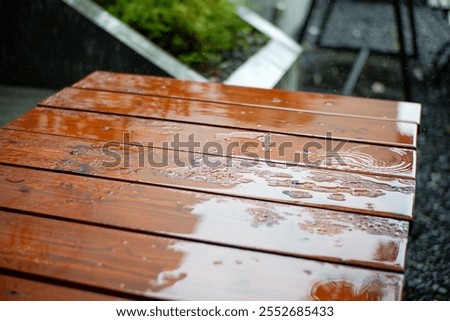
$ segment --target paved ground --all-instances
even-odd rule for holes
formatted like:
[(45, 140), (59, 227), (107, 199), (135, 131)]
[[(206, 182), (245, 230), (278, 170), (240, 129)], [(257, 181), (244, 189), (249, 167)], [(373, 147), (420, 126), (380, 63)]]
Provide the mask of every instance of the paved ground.
[(54, 93), (56, 91), (52, 90), (39, 88), (32, 88), (9, 86), (4, 86), (0, 85), (0, 127), (24, 113), (36, 105), (40, 101)]

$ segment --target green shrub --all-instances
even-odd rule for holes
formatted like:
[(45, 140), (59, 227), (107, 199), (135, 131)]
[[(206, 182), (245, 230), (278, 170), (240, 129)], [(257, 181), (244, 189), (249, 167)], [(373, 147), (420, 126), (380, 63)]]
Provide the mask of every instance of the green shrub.
[(228, 0), (96, 0), (99, 4), (104, 6), (109, 12), (172, 54), (184, 63), (192, 67), (206, 65), (219, 65), (222, 61), (221, 53), (234, 49), (245, 51), (249, 45), (246, 39), (253, 32), (253, 28), (239, 18), (236, 12), (236, 5)]

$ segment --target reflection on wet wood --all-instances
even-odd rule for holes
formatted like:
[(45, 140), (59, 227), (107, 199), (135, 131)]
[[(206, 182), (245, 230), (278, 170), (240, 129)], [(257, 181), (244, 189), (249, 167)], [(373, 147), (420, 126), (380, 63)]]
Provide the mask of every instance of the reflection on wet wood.
[(74, 87), (121, 92), (128, 92), (149, 95), (172, 97), (212, 102), (221, 102), (255, 106), (260, 106), (285, 109), (292, 109), (314, 113), (341, 115), (352, 117), (383, 119), (416, 123), (420, 123), (420, 104), (412, 103), (339, 96), (323, 94), (289, 91), (276, 89), (271, 90), (232, 86), (214, 83), (203, 83), (165, 78), (97, 71), (73, 85)]
[(40, 106), (0, 130), (0, 300), (101, 300), (124, 299), (251, 300), (400, 300), (402, 295), (408, 228), (412, 219), (415, 189), (417, 128), (420, 121), (420, 104), (276, 90), (266, 90), (134, 75), (95, 72), (74, 85), (43, 101)]
[(0, 301), (110, 301), (119, 300), (120, 298), (116, 296), (97, 293), (91, 291), (75, 289), (60, 285), (56, 285), (44, 282), (3, 275), (0, 271)]
[[(257, 201), (120, 182), (27, 169), (0, 165), (0, 207), (42, 214), (54, 217), (162, 235), (168, 235), (188, 239), (269, 252), (273, 252), (334, 262), (343, 262), (363, 266), (399, 271), (403, 270), (409, 224), (404, 221), (305, 207), (266, 203)], [(233, 231), (233, 238), (229, 237), (229, 231)], [(60, 210), (64, 203), (64, 211)]]
[(417, 124), (402, 122), (395, 122), (377, 119), (357, 119), (345, 116), (322, 114), (305, 113), (297, 111), (261, 108), (256, 107), (199, 102), (199, 101), (176, 100), (165, 97), (155, 97), (68, 88), (45, 100), (40, 104), (48, 106), (71, 108), (77, 110), (86, 110), (124, 115), (147, 117), (201, 124), (223, 126), (236, 128), (269, 131), (277, 133), (301, 135), (311, 137), (320, 137), (324, 138), (331, 135), (335, 139), (341, 139), (360, 142), (366, 142), (414, 148), (417, 140)]
[(351, 301), (355, 300), (360, 301), (380, 301), (380, 290), (382, 290), (383, 284), (375, 282), (368, 287), (362, 288), (358, 288), (352, 283), (345, 280), (332, 280), (315, 284), (312, 290), (312, 298), (316, 300)]
[(200, 145), (192, 147), (195, 152), (255, 159), (268, 160), (280, 163), (341, 170), (361, 173), (414, 178), (416, 170), (415, 166), (416, 150), (394, 147), (370, 145), (360, 143), (344, 142), (337, 140), (316, 139), (248, 130), (243, 130), (190, 124), (159, 120), (153, 120), (131, 117), (37, 107), (18, 119), (8, 124), (6, 128), (65, 136), (95, 139), (106, 141), (117, 141), (122, 143), (147, 145), (152, 142), (153, 147), (186, 150), (186, 146), (174, 147), (173, 142), (177, 139), (181, 142), (188, 142), (190, 137)]
[(130, 146), (125, 146), (119, 143), (105, 146), (98, 141), (7, 130), (0, 130), (0, 146), (5, 152), (0, 155), (0, 162), (73, 173), (125, 180), (132, 182), (140, 182), (213, 193), (312, 206), (328, 209), (332, 209), (404, 219), (411, 219), (414, 200), (415, 184), (414, 180), (391, 177), (374, 176), (303, 167), (288, 167), (261, 162), (257, 164), (247, 160), (239, 160), (234, 158), (214, 156), (203, 157), (192, 153)]
[[(364, 269), (248, 251), (134, 233), (40, 218), (0, 211), (0, 267), (59, 280), (82, 284), (95, 288), (111, 291), (118, 291), (147, 298), (204, 300), (249, 299), (255, 300), (356, 299), (399, 300), (401, 295), (403, 275)], [(329, 291), (336, 284), (349, 290)]]

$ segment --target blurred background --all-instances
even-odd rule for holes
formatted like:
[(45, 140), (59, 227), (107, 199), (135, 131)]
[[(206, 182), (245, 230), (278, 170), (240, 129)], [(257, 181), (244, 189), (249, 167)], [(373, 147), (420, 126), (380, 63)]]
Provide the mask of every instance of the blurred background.
[[(408, 251), (405, 300), (450, 300), (450, 190), (449, 186), (450, 156), (450, 0), (410, 0), (398, 1), (376, 0), (246, 0), (246, 4), (280, 29), (301, 45), (304, 51), (292, 67), (296, 75), (293, 89), (297, 90), (349, 95), (373, 98), (416, 101), (423, 105), (422, 123), (419, 136), (417, 194), (415, 216)], [(0, 126), (22, 114), (42, 99), (97, 69), (165, 76), (169, 76), (138, 54), (101, 30), (60, 0), (0, 0), (0, 31), (2, 38), (0, 45)]]

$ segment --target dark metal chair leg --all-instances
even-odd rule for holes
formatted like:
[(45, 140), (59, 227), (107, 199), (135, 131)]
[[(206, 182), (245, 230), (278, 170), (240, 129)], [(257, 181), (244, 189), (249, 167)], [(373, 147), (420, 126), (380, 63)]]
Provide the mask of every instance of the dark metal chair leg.
[(315, 8), (316, 2), (318, 0), (312, 0), (310, 6), (305, 20), (303, 25), (298, 34), (297, 38), (299, 43), (303, 42), (304, 38), (308, 28), (312, 14)]
[(401, 60), (403, 80), (404, 90), (406, 100), (410, 100), (410, 82), (408, 70), (408, 66), (407, 55), (405, 45), (406, 41), (405, 40), (405, 36), (403, 30), (403, 25), (400, 0), (395, 0), (394, 3), (395, 14), (396, 18), (398, 38), (400, 46)]
[(327, 0), (326, 8), (325, 13), (321, 22), (321, 24), (319, 28), (320, 32), (317, 38), (316, 39), (316, 44), (319, 46), (321, 46), (321, 42), (322, 36), (330, 16), (333, 10), (336, 1), (333, 1)]
[(413, 0), (408, 0), (407, 2), (409, 18), (411, 30), (412, 42), (413, 49), (412, 56), (414, 58), (416, 58), (418, 53), (417, 45), (417, 41), (416, 36), (417, 35), (416, 30), (415, 18), (414, 13)]
[(354, 64), (353, 65), (350, 73), (343, 88), (342, 93), (344, 95), (350, 95), (353, 93), (356, 86), (364, 68), (370, 55), (370, 51), (368, 47), (363, 47), (360, 51), (360, 52)]

